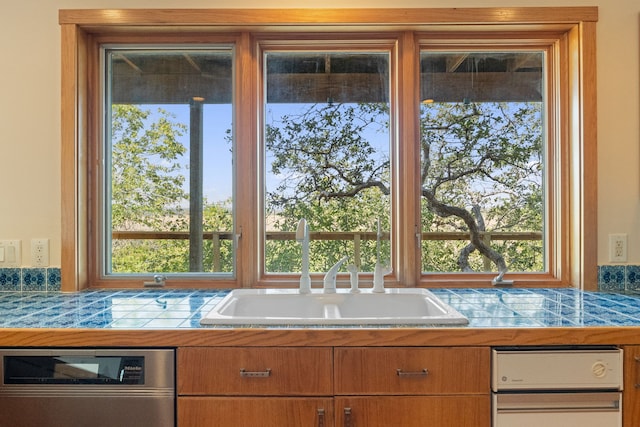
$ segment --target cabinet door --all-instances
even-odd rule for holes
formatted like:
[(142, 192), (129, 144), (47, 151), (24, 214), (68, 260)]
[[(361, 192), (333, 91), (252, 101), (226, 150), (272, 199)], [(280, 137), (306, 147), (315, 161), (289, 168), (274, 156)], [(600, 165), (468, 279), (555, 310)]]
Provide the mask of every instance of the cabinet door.
[(260, 347), (192, 347), (178, 349), (177, 374), (178, 395), (232, 395), (265, 396), (327, 396), (333, 394), (332, 371), (332, 348), (306, 348), (302, 347), (290, 348)]
[(486, 347), (418, 348), (408, 347), (382, 348), (356, 347), (354, 348), (335, 348), (335, 395), (383, 394), (394, 395), (443, 394), (490, 394), (490, 349)]
[(640, 426), (640, 346), (624, 346), (624, 381), (623, 402), (622, 406), (623, 414), (623, 427), (636, 427)]
[(178, 427), (322, 427), (334, 427), (333, 403), (331, 398), (294, 398), (210, 397), (179, 397), (177, 407)]
[(339, 397), (335, 398), (336, 427), (459, 427), (490, 427), (491, 422), (490, 401), (489, 396), (472, 395), (474, 396), (399, 396)]

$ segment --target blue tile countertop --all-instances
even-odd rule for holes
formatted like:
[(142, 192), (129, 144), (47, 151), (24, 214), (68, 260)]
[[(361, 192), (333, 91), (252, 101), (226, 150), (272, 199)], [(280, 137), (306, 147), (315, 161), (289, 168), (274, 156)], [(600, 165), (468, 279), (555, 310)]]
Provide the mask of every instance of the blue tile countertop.
[[(0, 328), (84, 328), (109, 329), (197, 329), (201, 318), (229, 292), (225, 290), (97, 290), (69, 294), (63, 293), (38, 293), (0, 292)], [(469, 328), (530, 328), (553, 327), (629, 326), (640, 326), (640, 296), (608, 293), (583, 292), (573, 289), (508, 289), (432, 289), (433, 293), (469, 318)]]

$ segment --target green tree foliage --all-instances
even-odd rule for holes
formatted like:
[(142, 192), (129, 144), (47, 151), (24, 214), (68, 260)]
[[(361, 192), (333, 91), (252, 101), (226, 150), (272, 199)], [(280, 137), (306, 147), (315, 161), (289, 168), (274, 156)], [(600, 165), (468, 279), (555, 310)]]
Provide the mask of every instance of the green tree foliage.
[[(302, 113), (283, 116), (278, 122), (267, 125), (265, 142), (267, 153), (272, 160), (270, 173), (280, 177), (279, 184), (266, 193), (266, 208), (273, 229), (294, 232), (298, 220), (305, 217), (312, 231), (337, 232), (362, 231), (375, 232), (378, 218), (384, 230), (389, 230), (389, 168), (388, 143), (384, 151), (372, 143), (371, 136), (385, 132), (389, 122), (387, 109), (383, 106), (364, 104), (315, 104), (302, 108)], [(311, 246), (312, 258), (310, 267), (312, 271), (325, 271), (345, 255), (354, 256), (354, 244), (352, 240), (313, 240)], [(300, 249), (295, 242), (267, 242), (266, 257), (267, 271), (300, 271)], [(361, 241), (361, 271), (372, 271), (375, 261), (375, 241)], [(382, 253), (389, 254), (389, 246), (386, 242)], [(357, 263), (353, 258), (349, 262)]]
[[(176, 122), (174, 116), (162, 109), (158, 109), (155, 115), (134, 105), (114, 105), (112, 112), (111, 226), (114, 231), (188, 231), (188, 213), (184, 210), (188, 203), (188, 195), (184, 189), (185, 175), (184, 157), (187, 149), (179, 140), (187, 130), (186, 125)], [(119, 273), (185, 272), (189, 271), (189, 240), (170, 239), (162, 240), (155, 239), (127, 240), (113, 240), (111, 263), (112, 272)], [(204, 204), (204, 231), (232, 230), (232, 219), (230, 201)], [(231, 240), (222, 241), (220, 251), (220, 271), (232, 271), (233, 256)], [(212, 240), (207, 239), (204, 246), (205, 265), (212, 271), (214, 254)]]
[[(542, 183), (543, 158), (541, 108), (540, 103), (441, 103), (424, 105), (422, 109), (421, 126), (422, 169), (421, 176), (424, 207), (436, 215), (423, 215), (424, 229), (432, 231), (465, 231), (470, 233), (470, 241), (465, 246), (449, 242), (457, 251), (457, 268), (462, 271), (482, 270), (482, 257), (471, 260), (470, 255), (475, 251), (491, 260), (500, 271), (514, 268), (524, 271), (541, 271), (543, 262), (540, 242), (494, 242), (490, 245), (482, 239), (482, 232), (517, 231), (542, 231), (543, 214)], [(446, 271), (433, 264), (426, 267), (434, 271)], [(456, 256), (449, 255), (447, 262)]]
[[(468, 242), (442, 241), (426, 242), (423, 252), (423, 269), (430, 271), (471, 271), (483, 269), (483, 257), (487, 257), (502, 271), (507, 269), (507, 262), (522, 271), (540, 271), (542, 267), (542, 249), (539, 242), (494, 242), (490, 245), (482, 240), (483, 231), (542, 231), (542, 133), (540, 104), (531, 103), (441, 104), (424, 105), (421, 112), (422, 187), (424, 231), (463, 231), (471, 234)], [(375, 220), (380, 216), (388, 230), (390, 161), (387, 154), (374, 147), (375, 131), (389, 127), (388, 107), (383, 104), (345, 104), (323, 105), (315, 104), (296, 116), (284, 116), (281, 123), (267, 127), (266, 138), (267, 151), (273, 157), (272, 172), (283, 177), (278, 187), (267, 195), (267, 205), (281, 230), (293, 230), (297, 219), (305, 216), (315, 230), (375, 230)], [(338, 254), (323, 263), (324, 268), (349, 249), (342, 243), (330, 242), (322, 253)], [(274, 259), (281, 259), (281, 254), (274, 249)], [(474, 251), (481, 255), (472, 258)]]
[[(543, 270), (543, 248), (539, 241), (492, 241), (490, 245), (481, 240), (482, 233), (504, 231), (541, 232), (543, 222), (543, 178), (541, 106), (535, 103), (499, 103), (471, 104), (424, 104), (421, 113), (421, 171), (423, 232), (470, 232), (469, 241), (424, 241), (422, 254), (424, 271), (476, 271), (484, 269), (484, 259), (488, 258), (501, 270), (538, 271)], [(269, 226), (275, 230), (294, 231), (299, 218), (306, 218), (312, 231), (333, 232), (368, 232), (373, 239), (380, 218), (382, 230), (390, 230), (390, 163), (388, 150), (379, 142), (381, 134), (388, 139), (389, 113), (387, 104), (313, 104), (266, 125), (265, 142), (271, 173), (279, 177), (278, 184), (266, 193), (265, 202)], [(113, 230), (188, 231), (187, 195), (184, 190), (184, 158), (186, 148), (178, 141), (187, 128), (162, 109), (155, 114), (130, 105), (117, 105), (113, 107), (111, 189)], [(188, 240), (116, 240), (112, 249), (112, 272), (188, 272)], [(266, 270), (272, 272), (298, 271), (300, 267), (300, 246), (294, 241), (268, 240), (265, 258)], [(352, 240), (314, 240), (312, 246), (312, 271), (325, 271), (342, 256), (355, 254)], [(205, 231), (233, 231), (231, 200), (212, 203), (204, 201)], [(371, 272), (376, 260), (375, 240), (363, 240), (361, 244), (361, 270)], [(233, 250), (231, 240), (224, 240), (220, 249), (220, 271), (233, 272)], [(213, 248), (210, 240), (205, 240), (205, 265), (213, 266)], [(387, 258), (390, 253), (390, 244), (385, 240), (382, 254)]]
[(149, 123), (150, 111), (144, 111), (133, 105), (114, 105), (112, 110), (111, 189), (111, 221), (114, 230), (121, 230), (142, 225), (151, 228), (163, 228), (179, 210), (179, 203), (188, 197), (182, 189), (185, 177), (180, 174), (181, 166), (179, 160), (187, 149), (177, 140), (186, 129), (185, 125), (172, 122), (172, 118), (166, 111), (158, 110), (159, 116), (157, 121)]

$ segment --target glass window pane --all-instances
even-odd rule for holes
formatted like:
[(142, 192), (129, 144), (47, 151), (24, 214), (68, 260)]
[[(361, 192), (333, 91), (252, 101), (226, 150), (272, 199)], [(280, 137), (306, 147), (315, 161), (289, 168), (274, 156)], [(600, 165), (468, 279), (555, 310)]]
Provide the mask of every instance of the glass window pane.
[(105, 274), (199, 273), (232, 273), (234, 268), (233, 222), (232, 119), (232, 49), (192, 49), (188, 48), (140, 49), (106, 48), (106, 95), (107, 129), (105, 157)]
[[(265, 54), (266, 94), (264, 139), (265, 151), (265, 272), (300, 272), (300, 246), (295, 239), (296, 224), (300, 218), (305, 218), (311, 230), (311, 271), (324, 272), (345, 255), (351, 257), (347, 263), (358, 265), (362, 271), (372, 271), (379, 253), (383, 264), (390, 261), (389, 229), (390, 211), (390, 157), (389, 105), (390, 52), (297, 52), (269, 52)], [(378, 220), (384, 238), (377, 249), (376, 242)]]
[(421, 103), (420, 114), (422, 165), (421, 177), (422, 205), (422, 272), (469, 272), (498, 271), (545, 272), (544, 229), (546, 205), (544, 186), (545, 154), (544, 94), (545, 56), (542, 51), (471, 51), (435, 52), (423, 51), (420, 58), (421, 78)]

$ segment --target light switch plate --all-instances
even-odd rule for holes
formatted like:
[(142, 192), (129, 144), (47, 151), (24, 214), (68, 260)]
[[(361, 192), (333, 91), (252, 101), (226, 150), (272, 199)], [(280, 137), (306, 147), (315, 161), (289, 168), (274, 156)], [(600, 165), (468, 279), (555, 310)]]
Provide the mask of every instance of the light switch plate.
[(4, 253), (4, 260), (0, 262), (0, 268), (16, 268), (21, 267), (21, 257), (22, 253), (21, 248), (21, 240), (0, 240), (0, 246)]

